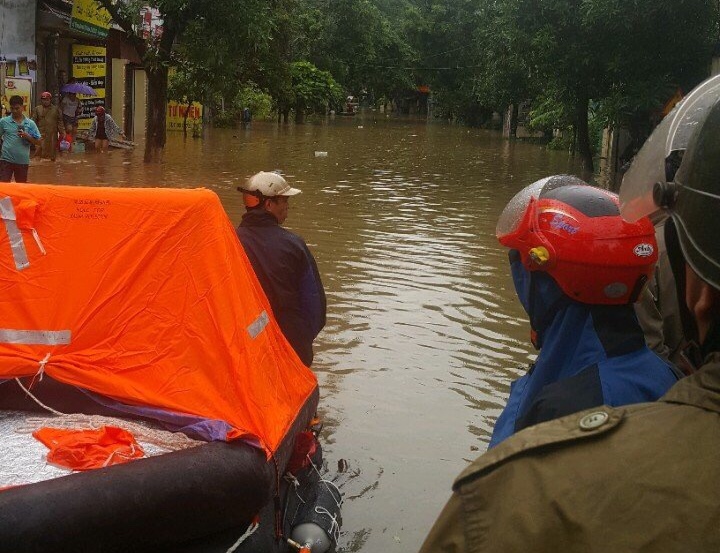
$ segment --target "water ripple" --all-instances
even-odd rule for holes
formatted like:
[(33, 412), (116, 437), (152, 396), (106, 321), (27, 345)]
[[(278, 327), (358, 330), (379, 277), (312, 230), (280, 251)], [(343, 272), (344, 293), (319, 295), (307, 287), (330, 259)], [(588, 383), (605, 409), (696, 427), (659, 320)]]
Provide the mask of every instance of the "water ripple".
[[(258, 170), (282, 169), (302, 194), (292, 199), (287, 226), (304, 237), (315, 254), (326, 289), (329, 309), (327, 325), (316, 342), (315, 369), (321, 384), (325, 450), (328, 459), (346, 458), (353, 469), (342, 483), (346, 501), (340, 551), (412, 553), (416, 551), (449, 493), (452, 480), (466, 463), (484, 449), (511, 382), (535, 355), (528, 339), (527, 319), (515, 296), (509, 273), (507, 253), (495, 240), (495, 222), (505, 204), (521, 187), (551, 173), (574, 172), (565, 154), (518, 142), (507, 142), (493, 132), (385, 118), (384, 114), (370, 113), (351, 119), (297, 127), (258, 123), (243, 129), (207, 131), (202, 141), (170, 134), (163, 165), (143, 165), (141, 152), (112, 151), (109, 155), (77, 154), (63, 157), (58, 163), (32, 163), (30, 177), (39, 182), (128, 186), (208, 187), (219, 195), (233, 224), (237, 224), (244, 210), (236, 185)], [(314, 158), (316, 150), (328, 151), (328, 157)]]

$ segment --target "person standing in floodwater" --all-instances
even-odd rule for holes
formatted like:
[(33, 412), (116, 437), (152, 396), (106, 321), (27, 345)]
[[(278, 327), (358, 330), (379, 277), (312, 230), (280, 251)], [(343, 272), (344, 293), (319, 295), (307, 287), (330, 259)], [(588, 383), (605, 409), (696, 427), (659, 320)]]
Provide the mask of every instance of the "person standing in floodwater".
[(30, 144), (39, 145), (41, 136), (38, 128), (34, 121), (23, 114), (24, 104), (22, 97), (16, 95), (9, 98), (10, 115), (0, 119), (0, 139), (2, 139), (2, 149), (0, 153), (0, 182), (10, 182), (14, 175), (15, 182), (22, 183), (27, 183), (30, 151)]
[(60, 103), (60, 109), (62, 113), (63, 121), (63, 125), (66, 129), (68, 124), (72, 125), (73, 132), (70, 134), (76, 135), (78, 126), (78, 118), (82, 112), (82, 102), (77, 97), (77, 93), (69, 92), (65, 94)]
[(125, 138), (124, 133), (101, 105), (96, 108), (96, 114), (92, 121), (88, 134), (88, 138), (95, 141), (95, 150), (101, 152), (105, 152), (108, 148), (109, 140), (113, 140), (118, 137)]
[(326, 323), (326, 297), (315, 260), (303, 239), (281, 226), (287, 218), (290, 197), (299, 194), (301, 190), (291, 187), (281, 175), (273, 172), (259, 172), (248, 179), (244, 186), (238, 188), (243, 194), (246, 211), (237, 230), (238, 237), (268, 298), (274, 314), (283, 333), (304, 364), (309, 367), (313, 360), (313, 342)]
[(40, 95), (41, 103), (34, 108), (31, 117), (35, 122), (42, 135), (41, 143), (36, 156), (55, 161), (57, 153), (58, 139), (58, 135), (62, 140), (65, 136), (65, 130), (59, 109), (51, 103), (52, 97), (51, 92), (45, 91)]
[(251, 123), (252, 119), (252, 115), (251, 111), (249, 107), (244, 107), (242, 111), (242, 117), (241, 121), (243, 125), (247, 125)]

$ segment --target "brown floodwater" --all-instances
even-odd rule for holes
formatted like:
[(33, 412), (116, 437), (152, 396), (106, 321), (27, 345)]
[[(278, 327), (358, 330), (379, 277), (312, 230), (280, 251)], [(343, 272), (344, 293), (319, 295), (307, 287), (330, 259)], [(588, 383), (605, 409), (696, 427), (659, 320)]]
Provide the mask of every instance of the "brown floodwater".
[(465, 465), (485, 450), (490, 431), (507, 395), (509, 383), (533, 357), (526, 320), (510, 281), (506, 252), (494, 239), (495, 222), (507, 201), (522, 187), (546, 175), (578, 170), (566, 153), (549, 151), (538, 145), (504, 141), (498, 133), (418, 120), (386, 118), (383, 114), (368, 113), (299, 127), (257, 122), (243, 129), (208, 129), (201, 140), (170, 134), (162, 165), (143, 165), (141, 150), (63, 155), (59, 161), (32, 163), (29, 177), (35, 182), (114, 186), (208, 187), (219, 195), (232, 222), (237, 225), (244, 210), (236, 186), (255, 171), (280, 169), (304, 193), (292, 199), (287, 226), (304, 237), (316, 256), (328, 297), (328, 324), (316, 341), (315, 371), (320, 381), (325, 455), (332, 474), (341, 459), (347, 461), (346, 471), (337, 477), (345, 497), (340, 552), (415, 553), (450, 493), (452, 481)]

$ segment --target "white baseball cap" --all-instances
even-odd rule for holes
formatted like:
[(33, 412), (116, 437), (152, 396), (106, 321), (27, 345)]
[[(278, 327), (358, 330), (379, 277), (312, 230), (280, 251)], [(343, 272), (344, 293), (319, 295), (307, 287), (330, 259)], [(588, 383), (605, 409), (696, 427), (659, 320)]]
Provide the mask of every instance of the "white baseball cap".
[(247, 181), (244, 186), (237, 188), (241, 191), (251, 193), (258, 193), (265, 197), (286, 196), (293, 196), (301, 193), (301, 190), (290, 186), (284, 178), (279, 173), (261, 171), (250, 177)]

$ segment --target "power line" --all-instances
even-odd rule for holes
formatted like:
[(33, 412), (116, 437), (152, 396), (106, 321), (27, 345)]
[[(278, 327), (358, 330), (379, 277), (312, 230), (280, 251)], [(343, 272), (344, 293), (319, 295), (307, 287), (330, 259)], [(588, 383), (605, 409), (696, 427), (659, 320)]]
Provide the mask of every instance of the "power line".
[[(464, 45), (441, 52), (422, 57), (424, 61), (425, 60), (436, 57), (441, 56), (445, 54), (451, 53), (459, 50), (463, 50), (469, 48), (473, 44), (469, 43)], [(382, 66), (376, 66), (379, 67), (384, 67)], [(389, 59), (391, 58), (387, 58), (385, 59)]]
[(468, 69), (484, 67), (484, 65), (451, 66), (441, 67), (416, 67), (394, 66), (389, 66), (377, 65), (370, 64), (364, 66), (367, 67), (381, 69), (397, 69), (417, 71), (436, 71), (451, 70)]
[(464, 45), (442, 52), (441, 52), (427, 56), (425, 56), (425, 60), (430, 58), (439, 56), (456, 51), (468, 48), (473, 44), (469, 43)]

